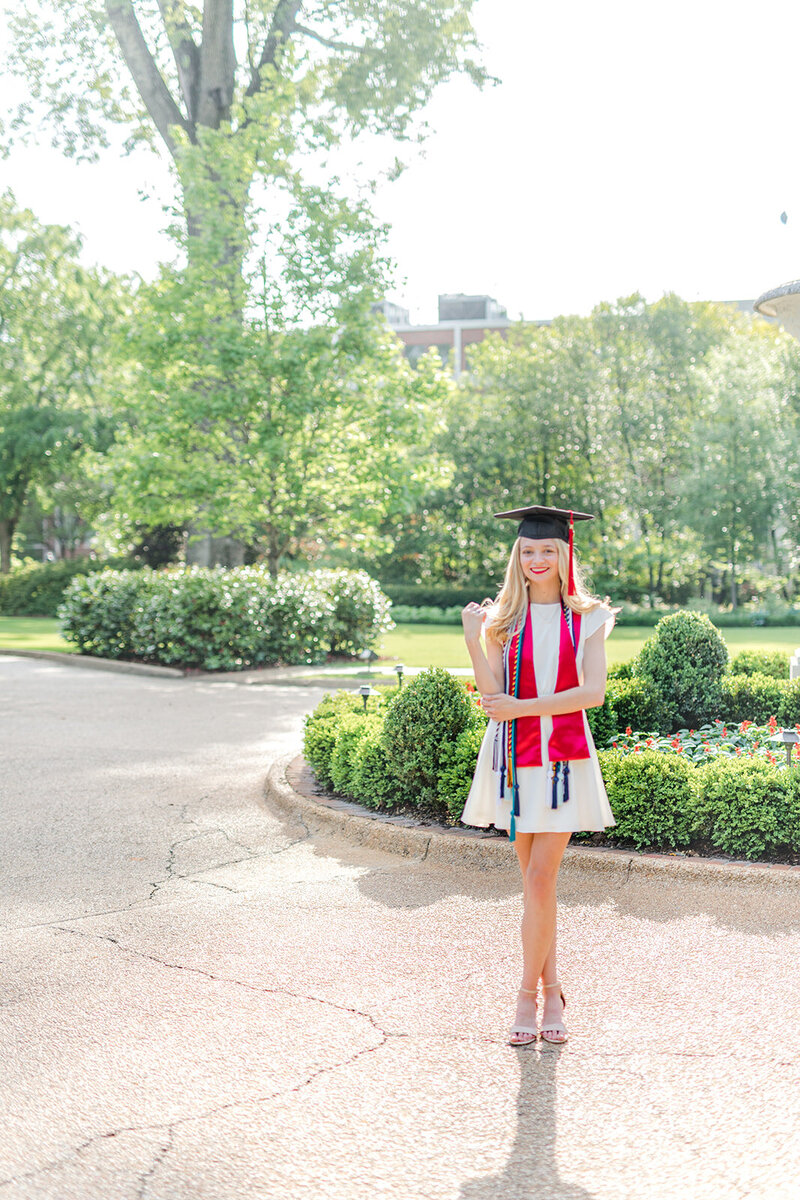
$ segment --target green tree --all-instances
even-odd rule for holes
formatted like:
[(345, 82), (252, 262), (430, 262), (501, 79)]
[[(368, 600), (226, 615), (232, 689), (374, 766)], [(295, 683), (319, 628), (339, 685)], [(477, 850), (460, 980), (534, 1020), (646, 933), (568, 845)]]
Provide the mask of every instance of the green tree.
[[(238, 422), (239, 396), (231, 389), (225, 399), (219, 382), (236, 342), (230, 322), (243, 319), (252, 298), (245, 265), (255, 229), (266, 217), (269, 248), (296, 283), (326, 297), (331, 286), (304, 249), (315, 239), (325, 252), (358, 235), (351, 218), (354, 209), (362, 219), (366, 209), (346, 199), (323, 159), (332, 148), (353, 137), (383, 133), (401, 141), (421, 131), (416, 119), (438, 84), (461, 71), (480, 84), (487, 77), (476, 61), (476, 39), (469, 19), (473, 0), (259, 0), (235, 10), (231, 0), (204, 0), (202, 7), (177, 0), (159, 0), (158, 6), (132, 0), (76, 5), (64, 0), (46, 0), (39, 8), (9, 14), (13, 41), (9, 68), (26, 79), (31, 94), (11, 122), (12, 135), (46, 124), (65, 153), (91, 157), (115, 123), (127, 129), (130, 141), (161, 142), (173, 167), (180, 201), (176, 229), (185, 247), (192, 309), (185, 317), (201, 338), (197, 365), (189, 370), (185, 361), (172, 367), (178, 393), (162, 392), (161, 404), (173, 406), (187, 397), (187, 376), (192, 373), (193, 409), (204, 409), (197, 430), (198, 443), (217, 440), (227, 460), (248, 462)], [(227, 538), (210, 541), (209, 528), (234, 529), (209, 525), (214, 498), (197, 508), (183, 506), (196, 532), (205, 532), (208, 555), (237, 554)], [(358, 269), (344, 286), (349, 299), (365, 280)], [(219, 482), (213, 473), (206, 478), (209, 490)], [(360, 264), (356, 250), (347, 255), (351, 264)], [(197, 326), (201, 309), (206, 327)]]
[(738, 605), (740, 585), (748, 566), (758, 562), (761, 571), (772, 569), (786, 587), (787, 561), (796, 536), (798, 493), (797, 456), (800, 445), (800, 423), (796, 409), (797, 368), (800, 356), (786, 335), (761, 320), (733, 324), (726, 341), (707, 356), (700, 378), (704, 400), (694, 426), (694, 464), (686, 482), (686, 499), (693, 523), (703, 538), (707, 561), (717, 564), (727, 580), (727, 599), (733, 608)]
[(40, 225), (30, 211), (17, 209), (10, 193), (0, 196), (0, 341), (3, 351), (0, 361), (0, 572), (9, 572), (14, 536), (25, 505), (33, 490), (53, 483), (93, 432), (92, 412), (97, 402), (104, 370), (104, 354), (108, 331), (116, 316), (119, 291), (112, 278), (83, 268), (78, 261), (80, 241), (65, 227)]
[(721, 306), (685, 302), (672, 294), (649, 306), (638, 294), (612, 304), (599, 305), (591, 316), (603, 381), (596, 400), (607, 412), (615, 456), (610, 461), (622, 518), (637, 529), (645, 556), (646, 582), (651, 605), (666, 592), (672, 563), (679, 556), (684, 532), (684, 482), (691, 466), (694, 422), (702, 394), (697, 369), (707, 352), (724, 338), (731, 317)]
[[(274, 574), (281, 560), (298, 556), (317, 557), (322, 548), (344, 542), (352, 553), (374, 548), (382, 543), (377, 531), (416, 507), (424, 489), (443, 476), (441, 463), (429, 449), (453, 382), (432, 357), (415, 372), (381, 319), (356, 308), (339, 327), (328, 320), (307, 328), (281, 325), (267, 306), (249, 309), (241, 321), (217, 310), (217, 293), (186, 297), (192, 271), (175, 273), (140, 291), (134, 328), (120, 343), (128, 358), (119, 374), (117, 439), (107, 454), (96, 458), (97, 473), (106, 480), (114, 503), (102, 527), (128, 536), (132, 526), (188, 525), (201, 514), (207, 528), (227, 528), (241, 545), (249, 544), (263, 554)], [(236, 411), (235, 422), (217, 420), (218, 413)]]

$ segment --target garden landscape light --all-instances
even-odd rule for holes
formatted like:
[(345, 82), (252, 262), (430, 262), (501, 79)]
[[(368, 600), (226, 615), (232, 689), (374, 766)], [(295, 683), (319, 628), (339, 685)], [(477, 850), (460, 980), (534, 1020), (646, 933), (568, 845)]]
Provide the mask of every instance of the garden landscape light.
[(398, 689), (402, 688), (404, 669), (405, 671), (405, 665), (402, 663), (397, 663), (393, 669), (396, 674), (398, 678)]
[(800, 742), (800, 734), (794, 729), (781, 729), (769, 739), (777, 742), (781, 742), (785, 745), (787, 757), (787, 766), (792, 767), (792, 747)]

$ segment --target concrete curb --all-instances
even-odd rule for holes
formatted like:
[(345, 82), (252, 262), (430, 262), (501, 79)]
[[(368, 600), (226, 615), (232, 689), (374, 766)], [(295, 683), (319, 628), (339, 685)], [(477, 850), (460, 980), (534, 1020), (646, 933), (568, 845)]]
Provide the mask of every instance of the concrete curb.
[[(327, 687), (334, 683), (342, 687), (355, 688), (365, 682), (379, 682), (377, 676), (361, 678), (362, 668), (355, 668), (349, 673), (343, 673), (342, 667), (321, 665), (311, 668), (306, 666), (270, 667), (239, 671), (202, 671), (140, 663), (117, 659), (113, 660), (75, 653), (6, 648), (0, 647), (0, 655), (49, 661), (72, 667), (89, 668), (126, 674), (152, 675), (164, 677), (209, 680), (217, 682), (231, 682), (246, 686), (264, 686), (274, 684), (293, 684), (312, 687), (320, 686), (323, 678)], [(381, 682), (392, 683), (388, 677)]]
[(73, 667), (110, 671), (127, 674), (152, 675), (164, 677), (182, 678), (186, 675), (181, 669), (117, 660), (110, 660), (99, 657), (61, 652), (0, 648), (0, 655), (43, 660)]
[[(272, 764), (265, 781), (265, 798), (272, 807), (304, 824), (310, 830), (344, 838), (355, 844), (444, 866), (483, 870), (518, 870), (516, 857), (506, 838), (463, 828), (448, 829), (404, 818), (392, 819), (323, 793), (319, 799), (304, 795), (294, 786), (305, 764), (302, 756), (284, 757)], [(642, 881), (692, 883), (724, 887), (776, 887), (800, 892), (800, 867), (735, 862), (657, 854), (642, 854), (617, 848), (568, 846), (562, 863), (561, 874), (604, 876), (611, 886), (618, 887), (634, 878)]]

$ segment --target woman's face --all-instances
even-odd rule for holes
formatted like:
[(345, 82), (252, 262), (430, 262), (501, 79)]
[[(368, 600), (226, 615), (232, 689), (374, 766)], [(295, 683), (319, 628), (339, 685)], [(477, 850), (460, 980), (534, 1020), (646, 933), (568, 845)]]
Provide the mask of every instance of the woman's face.
[(555, 539), (531, 539), (523, 537), (520, 540), (520, 561), (525, 578), (539, 584), (559, 580), (558, 569), (558, 553)]

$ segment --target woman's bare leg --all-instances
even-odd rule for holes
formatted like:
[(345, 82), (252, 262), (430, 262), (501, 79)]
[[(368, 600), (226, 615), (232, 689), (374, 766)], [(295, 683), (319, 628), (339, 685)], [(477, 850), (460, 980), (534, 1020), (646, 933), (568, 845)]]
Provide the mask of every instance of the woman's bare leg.
[[(522, 924), (523, 972), (522, 988), (535, 992), (540, 976), (545, 984), (556, 982), (556, 882), (562, 857), (571, 834), (540, 833), (535, 835), (529, 834), (516, 834), (517, 853), (523, 873), (524, 907)], [(515, 1024), (525, 1025), (534, 1024), (536, 999), (534, 995), (519, 994)], [(557, 988), (552, 988), (544, 993), (545, 1008), (544, 1015), (546, 1022), (561, 1016), (561, 1006)]]
[[(515, 846), (523, 880), (523, 904), (527, 898), (527, 892), (526, 881), (531, 852), (533, 846), (535, 835), (531, 833), (517, 833), (515, 841)], [(542, 969), (541, 978), (543, 984), (551, 984), (558, 981), (556, 954), (556, 947), (557, 935), (554, 929), (553, 939)]]

